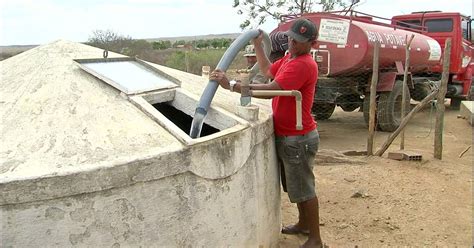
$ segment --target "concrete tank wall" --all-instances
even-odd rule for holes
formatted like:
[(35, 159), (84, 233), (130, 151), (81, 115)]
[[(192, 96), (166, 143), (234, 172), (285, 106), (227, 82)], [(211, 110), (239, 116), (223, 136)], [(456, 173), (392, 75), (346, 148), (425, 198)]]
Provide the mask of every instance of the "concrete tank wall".
[[(241, 132), (187, 148), (181, 152), (174, 152), (160, 158), (122, 165), (119, 174), (116, 167), (101, 172), (99, 177), (75, 175), (54, 180), (55, 186), (48, 190), (49, 183), (39, 181), (22, 184), (16, 184), (16, 188), (2, 187), (3, 204), (0, 208), (1, 226), (1, 247), (20, 247), (43, 246), (51, 247), (80, 246), (112, 247), (141, 246), (197, 246), (210, 247), (227, 246), (266, 247), (277, 246), (280, 229), (280, 192), (273, 137), (268, 131), (272, 124), (268, 122)], [(104, 190), (87, 192), (80, 194), (67, 195), (68, 187), (79, 183), (72, 183), (75, 179), (94, 188), (95, 182), (88, 182), (87, 178), (112, 182), (123, 181), (119, 187), (103, 184)], [(203, 151), (213, 151), (217, 152), (209, 155), (215, 159), (204, 161)], [(58, 197), (58, 190), (63, 186), (62, 197)], [(189, 168), (181, 173), (178, 168)], [(242, 160), (242, 164), (233, 162)], [(168, 173), (173, 171), (179, 172), (176, 174)], [(227, 146), (235, 147), (230, 150)]]
[[(280, 190), (274, 143), (272, 119), (269, 103), (255, 102), (261, 109), (251, 115), (241, 108), (237, 108), (238, 95), (227, 91), (217, 91), (208, 120), (221, 121), (220, 132), (202, 138), (190, 140), (176, 135), (184, 132), (168, 125), (141, 95), (131, 98), (78, 68), (73, 59), (102, 57), (102, 50), (66, 41), (58, 41), (31, 50), (1, 62), (0, 94), (6, 96), (2, 103), (5, 108), (0, 111), (0, 139), (5, 145), (0, 147), (0, 247), (154, 247), (158, 246), (179, 247), (185, 246), (212, 247), (232, 246), (237, 247), (270, 247), (278, 245), (280, 230)], [(196, 99), (206, 84), (202, 77), (155, 65), (151, 65), (183, 82), (176, 94), (164, 93), (156, 99), (169, 101), (172, 97), (176, 106), (195, 106), (188, 102)], [(121, 56), (110, 52), (109, 57)]]

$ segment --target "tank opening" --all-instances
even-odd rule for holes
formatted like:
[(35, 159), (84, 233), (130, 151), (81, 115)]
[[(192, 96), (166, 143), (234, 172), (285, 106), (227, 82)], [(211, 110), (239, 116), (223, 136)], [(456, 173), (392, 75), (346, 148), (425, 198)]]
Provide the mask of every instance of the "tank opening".
[[(189, 132), (193, 118), (182, 111), (172, 106), (167, 102), (157, 103), (152, 106), (160, 112), (170, 120), (177, 126), (182, 130), (187, 133)], [(209, 125), (204, 122), (201, 133), (201, 137), (213, 134), (219, 132), (220, 130)]]

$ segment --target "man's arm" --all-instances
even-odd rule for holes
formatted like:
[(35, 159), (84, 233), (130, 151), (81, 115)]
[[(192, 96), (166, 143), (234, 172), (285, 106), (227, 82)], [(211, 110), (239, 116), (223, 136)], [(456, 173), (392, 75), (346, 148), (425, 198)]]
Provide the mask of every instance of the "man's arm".
[(257, 62), (259, 66), (260, 72), (269, 78), (273, 78), (274, 76), (270, 73), (270, 69), (271, 63), (265, 54), (262, 46), (263, 36), (262, 30), (259, 30), (260, 34), (255, 38), (253, 40), (255, 52), (256, 52)]
[[(224, 72), (220, 70), (216, 69), (210, 75), (210, 80), (213, 80), (217, 82), (220, 86), (226, 89), (230, 89), (230, 86), (229, 81)], [(275, 81), (270, 82), (272, 83), (266, 84), (249, 84), (250, 90), (282, 90), (281, 86)], [(234, 92), (241, 93), (241, 83), (237, 82), (234, 87), (233, 90)], [(266, 96), (260, 97), (260, 96), (256, 98), (260, 98), (267, 99), (273, 98), (270, 96)]]
[[(226, 89), (230, 89), (229, 79), (227, 77), (224, 72), (218, 69), (216, 69), (209, 75), (209, 79), (212, 80), (216, 81), (222, 88)], [(249, 84), (250, 90), (282, 90), (282, 89), (278, 83), (274, 80), (267, 84)], [(242, 84), (241, 82), (237, 82), (234, 86), (234, 92), (241, 93), (242, 89)], [(267, 99), (274, 98), (271, 96), (259, 96), (257, 97), (255, 96), (253, 97)]]
[[(268, 84), (249, 84), (250, 90), (282, 90), (278, 83), (277, 82), (273, 80)], [(234, 91), (241, 93), (241, 83), (237, 82), (237, 83), (234, 87)], [(252, 96), (252, 97), (266, 99), (270, 99), (274, 97), (272, 96)]]

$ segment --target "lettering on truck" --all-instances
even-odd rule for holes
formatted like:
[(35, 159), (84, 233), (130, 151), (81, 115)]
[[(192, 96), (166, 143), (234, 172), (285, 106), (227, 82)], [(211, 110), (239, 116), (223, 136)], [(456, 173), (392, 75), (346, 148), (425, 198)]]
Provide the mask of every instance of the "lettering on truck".
[(374, 31), (367, 31), (366, 29), (365, 33), (366, 32), (369, 42), (374, 43), (377, 41), (381, 44), (389, 45), (406, 46), (406, 44), (405, 37), (399, 36), (401, 35), (387, 34), (383, 34), (383, 35), (378, 32)]

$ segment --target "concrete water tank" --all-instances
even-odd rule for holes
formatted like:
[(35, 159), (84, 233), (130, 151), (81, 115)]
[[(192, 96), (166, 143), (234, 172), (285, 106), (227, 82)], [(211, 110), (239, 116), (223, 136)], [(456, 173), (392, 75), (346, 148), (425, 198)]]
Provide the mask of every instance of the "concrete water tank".
[(0, 98), (1, 138), (0, 158), (0, 247), (84, 247), (136, 247), (177, 246), (220, 247), (225, 246), (244, 247), (277, 246), (280, 229), (280, 191), (273, 136), (273, 128), (268, 101), (253, 100), (259, 111), (255, 116), (255, 106), (250, 110), (238, 107), (239, 95), (219, 89), (205, 121), (206, 129), (201, 138), (191, 139), (187, 134), (186, 128), (207, 80), (201, 77), (112, 53), (102, 60), (103, 50), (72, 42), (58, 41), (28, 51), (1, 62)]

